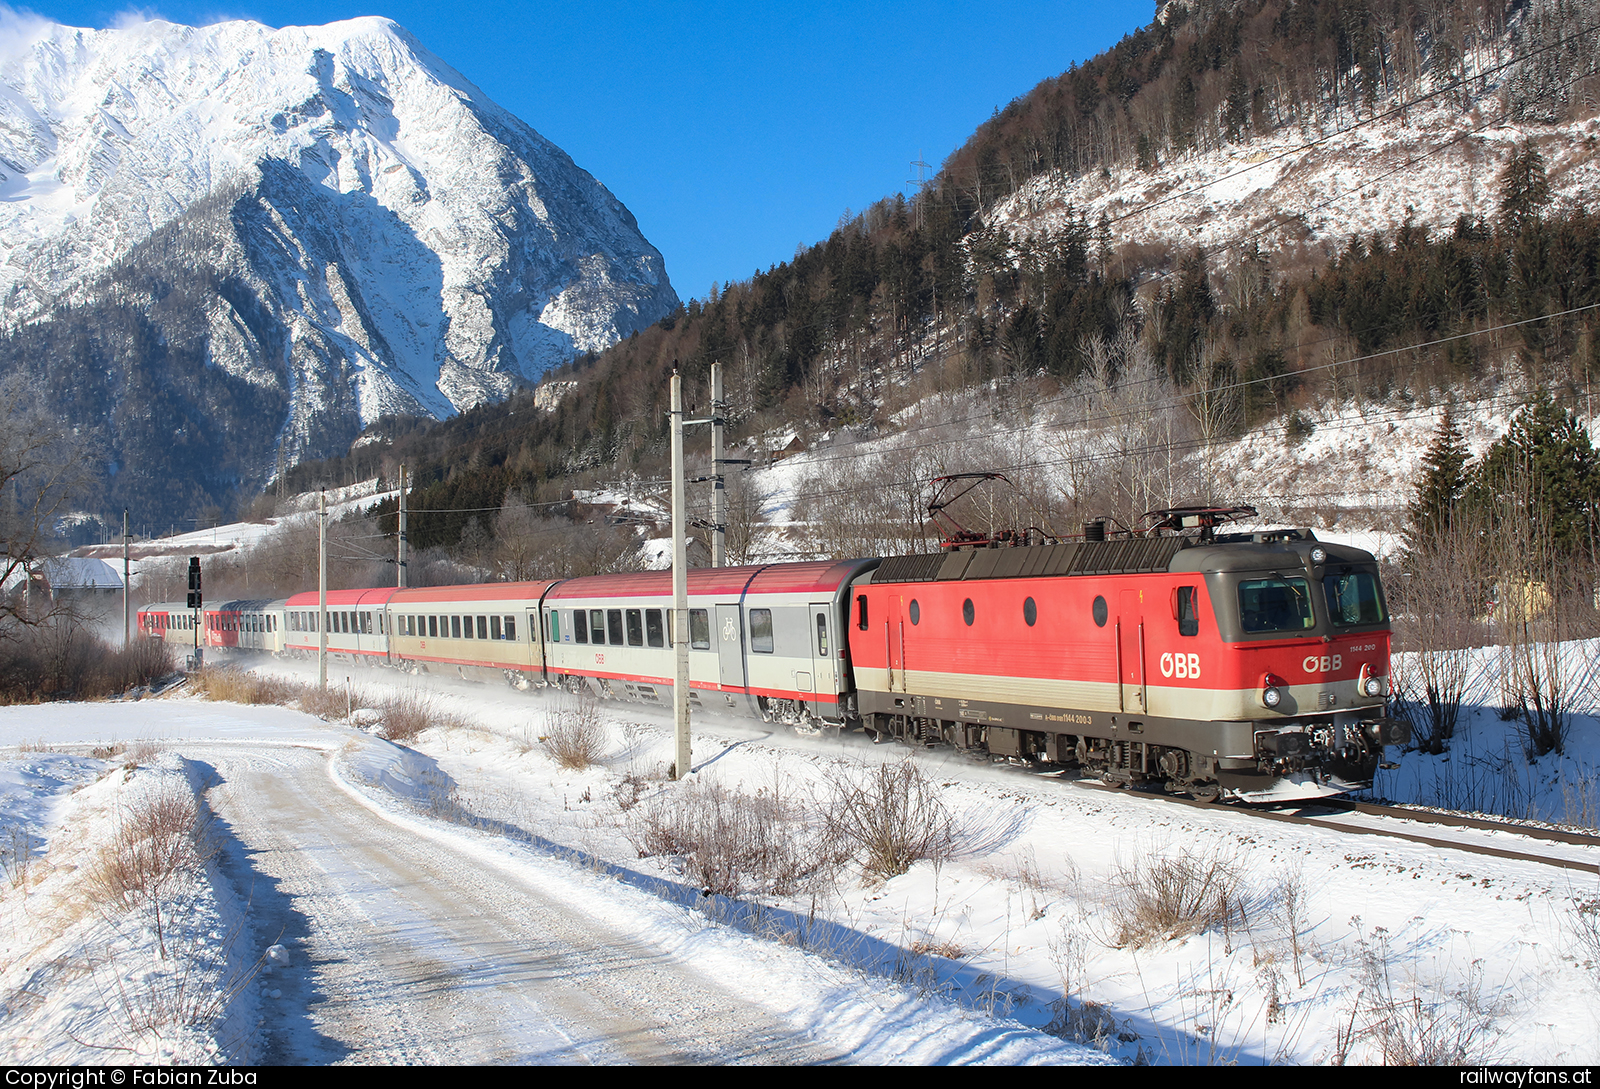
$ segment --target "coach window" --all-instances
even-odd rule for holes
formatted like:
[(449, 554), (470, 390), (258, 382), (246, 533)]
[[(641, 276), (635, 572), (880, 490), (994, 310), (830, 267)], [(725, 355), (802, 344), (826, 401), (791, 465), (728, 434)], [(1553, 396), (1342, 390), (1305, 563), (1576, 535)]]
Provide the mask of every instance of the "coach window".
[(606, 610), (607, 631), (609, 637), (608, 641), (610, 645), (624, 645), (625, 641), (624, 634), (622, 609)]
[(590, 642), (596, 645), (602, 645), (606, 643), (604, 610), (590, 609), (589, 614), (591, 637)]
[(690, 614), (690, 630), (691, 648), (706, 650), (711, 648), (709, 618), (708, 609), (691, 609)]
[(645, 613), (646, 638), (648, 646), (660, 648), (665, 646), (662, 612), (660, 609), (647, 609)]
[(858, 629), (864, 631), (868, 630), (868, 600), (865, 594), (857, 595), (858, 613)]
[(1108, 618), (1108, 609), (1106, 601), (1103, 596), (1098, 596), (1093, 600), (1092, 611), (1093, 620), (1098, 627), (1104, 627)]
[(497, 641), (502, 639), (502, 634), (501, 617), (498, 615), (493, 615), (489, 617), (490, 629), (489, 634), (490, 638)]
[(484, 640), (488, 639), (487, 617), (482, 614), (476, 617), (477, 639)]
[(428, 627), (428, 635), (430, 638), (438, 636), (438, 631), (437, 616), (430, 615), (427, 619)]
[(1177, 587), (1176, 596), (1176, 606), (1179, 634), (1188, 637), (1197, 636), (1199, 625), (1195, 599), (1195, 587), (1189, 586)]
[(1035, 600), (1031, 596), (1026, 598), (1023, 607), (1023, 613), (1026, 624), (1031, 627), (1035, 625), (1037, 620), (1037, 608)]
[(750, 609), (749, 614), (751, 641), (751, 651), (758, 653), (774, 654), (774, 644), (771, 609)]
[(641, 609), (628, 609), (626, 614), (627, 642), (629, 646), (644, 646), (644, 633)]
[(504, 621), (504, 636), (505, 640), (515, 642), (517, 639), (515, 621), (514, 615), (505, 615), (503, 619)]
[(920, 623), (920, 606), (918, 600), (914, 599), (909, 603), (908, 614), (914, 627)]
[(588, 644), (588, 626), (587, 617), (584, 610), (573, 610), (572, 634), (575, 642), (582, 644)]
[(962, 614), (964, 622), (967, 626), (971, 626), (974, 622), (975, 616), (975, 610), (973, 600), (969, 598), (964, 600), (962, 608)]
[(461, 620), (459, 615), (450, 617), (451, 625), (451, 638), (457, 639), (461, 638)]

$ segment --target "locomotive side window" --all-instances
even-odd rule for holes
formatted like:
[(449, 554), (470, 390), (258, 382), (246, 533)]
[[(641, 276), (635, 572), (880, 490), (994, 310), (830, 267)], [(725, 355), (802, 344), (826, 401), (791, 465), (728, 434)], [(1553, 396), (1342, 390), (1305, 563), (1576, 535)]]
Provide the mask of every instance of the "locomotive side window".
[(1037, 620), (1037, 608), (1035, 600), (1031, 596), (1026, 598), (1023, 607), (1023, 613), (1026, 624), (1031, 627), (1035, 625)]
[(1103, 596), (1097, 596), (1094, 600), (1092, 606), (1092, 614), (1095, 624), (1099, 627), (1104, 627), (1108, 618), (1108, 609), (1106, 601)]
[(690, 622), (690, 632), (691, 648), (696, 649), (711, 649), (708, 609), (692, 609), (689, 616)]
[(908, 611), (909, 617), (914, 627), (920, 623), (920, 609), (919, 602), (914, 598), (909, 604)]
[(1177, 588), (1177, 617), (1180, 636), (1197, 636), (1199, 624), (1195, 599), (1196, 589), (1190, 585)]
[(774, 643), (772, 621), (772, 613), (770, 609), (750, 609), (749, 614), (751, 641), (751, 651), (758, 653), (774, 654)]
[(868, 598), (864, 595), (857, 595), (858, 611), (858, 629), (864, 631), (868, 630)]
[(1240, 581), (1239, 594), (1242, 628), (1247, 633), (1307, 630), (1315, 626), (1307, 580), (1302, 577), (1275, 577)]
[(970, 626), (974, 623), (975, 615), (975, 609), (972, 599), (969, 598), (964, 601), (962, 608), (962, 614), (965, 625)]
[(647, 642), (649, 646), (659, 648), (665, 645), (662, 613), (661, 609), (647, 609), (645, 613), (645, 623)]
[(644, 646), (644, 635), (642, 617), (642, 611), (638, 609), (628, 609), (626, 613), (627, 642), (629, 646)]
[(1384, 605), (1376, 576), (1368, 572), (1348, 572), (1343, 574), (1325, 576), (1323, 580), (1330, 615), (1335, 625), (1349, 626), (1381, 623), (1386, 619)]

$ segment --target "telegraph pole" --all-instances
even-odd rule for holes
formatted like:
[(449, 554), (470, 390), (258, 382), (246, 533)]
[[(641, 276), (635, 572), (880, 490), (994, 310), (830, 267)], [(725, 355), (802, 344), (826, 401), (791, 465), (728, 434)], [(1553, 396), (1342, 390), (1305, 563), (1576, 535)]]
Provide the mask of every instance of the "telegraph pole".
[(687, 589), (687, 559), (685, 543), (685, 479), (683, 439), (684, 419), (682, 395), (682, 380), (675, 360), (671, 383), (672, 532), (673, 540), (672, 565), (673, 609), (672, 637), (675, 649), (676, 669), (673, 690), (675, 737), (674, 779), (681, 780), (689, 773), (691, 762), (689, 703), (690, 666), (689, 657), (690, 634)]
[(131, 637), (129, 582), (130, 569), (129, 560), (129, 511), (125, 507), (123, 523), (123, 602), (124, 624), (124, 648), (128, 647)]
[(319, 631), (319, 688), (325, 691), (327, 686), (327, 559), (326, 536), (327, 515), (326, 506), (326, 487), (321, 489), (319, 501), (319, 613), (317, 622)]
[(724, 462), (724, 441), (723, 436), (724, 414), (721, 364), (714, 361), (711, 365), (712, 431), (713, 472), (711, 567), (720, 568), (726, 565), (726, 496), (723, 470)]
[(397, 588), (407, 588), (407, 497), (406, 468), (401, 464), (399, 471), (398, 527), (397, 560)]

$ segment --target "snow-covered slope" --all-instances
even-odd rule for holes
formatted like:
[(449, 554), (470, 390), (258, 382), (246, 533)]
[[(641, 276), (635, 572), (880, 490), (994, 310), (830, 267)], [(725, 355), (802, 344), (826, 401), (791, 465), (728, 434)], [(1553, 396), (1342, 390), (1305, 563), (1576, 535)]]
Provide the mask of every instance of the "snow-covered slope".
[(89, 31), (11, 15), (0, 43), (0, 319), (12, 329), (64, 302), (87, 308), (108, 297), (119, 262), (209, 269), (227, 286), (197, 318), (213, 366), (254, 386), (278, 389), (290, 404), (278, 433), (289, 462), (328, 450), (330, 429), (344, 441), (382, 412), (442, 415), (499, 395), (579, 351), (599, 349), (658, 319), (678, 304), (659, 255), (622, 204), (567, 156), (387, 19), (363, 18), (317, 27), (272, 28), (241, 20), (195, 28), (154, 20)]
[(1103, 173), (1036, 175), (995, 207), (988, 222), (1024, 236), (1082, 220), (1092, 227), (1105, 218), (1112, 246), (1130, 242), (1184, 252), (1198, 246), (1227, 266), (1253, 242), (1278, 265), (1300, 253), (1318, 260), (1338, 252), (1354, 236), (1390, 231), (1409, 220), (1436, 233), (1450, 230), (1459, 216), (1492, 220), (1499, 213), (1499, 178), (1514, 150), (1530, 139), (1545, 160), (1554, 204), (1591, 207), (1600, 196), (1600, 118), (1546, 125), (1510, 122), (1492, 97), (1467, 110), (1437, 100), (1381, 119), (1343, 115), (1314, 128), (1287, 128), (1261, 139), (1172, 158), (1146, 173), (1130, 163)]

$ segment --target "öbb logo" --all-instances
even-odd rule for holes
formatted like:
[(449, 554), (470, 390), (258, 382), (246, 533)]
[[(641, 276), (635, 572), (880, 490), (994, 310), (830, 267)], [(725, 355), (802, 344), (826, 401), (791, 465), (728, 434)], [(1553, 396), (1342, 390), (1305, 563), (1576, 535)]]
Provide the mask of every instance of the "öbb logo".
[(1302, 663), (1303, 670), (1309, 674), (1333, 672), (1340, 670), (1342, 665), (1341, 656), (1336, 654), (1329, 656), (1307, 656)]
[(1175, 677), (1191, 679), (1200, 677), (1200, 665), (1198, 655), (1193, 653), (1173, 653), (1169, 652), (1162, 655), (1160, 661), (1160, 669), (1163, 676), (1169, 678)]

